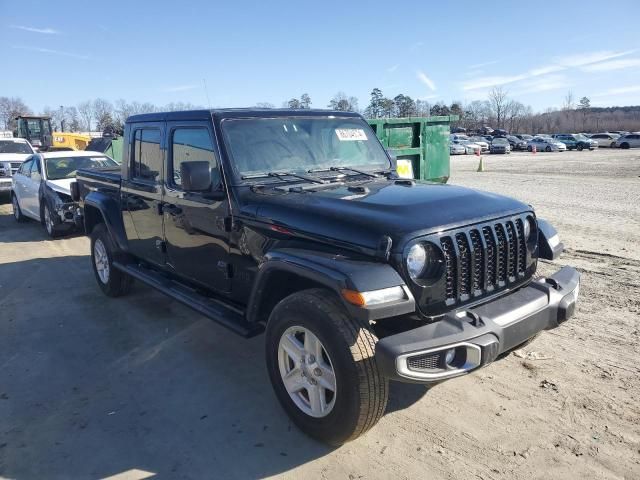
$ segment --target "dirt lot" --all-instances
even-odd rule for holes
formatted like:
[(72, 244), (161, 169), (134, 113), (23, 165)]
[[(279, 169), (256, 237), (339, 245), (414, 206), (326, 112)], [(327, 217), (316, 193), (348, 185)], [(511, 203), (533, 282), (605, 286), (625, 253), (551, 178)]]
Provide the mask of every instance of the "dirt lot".
[[(138, 283), (130, 297), (109, 301), (98, 290), (88, 261), (88, 241), (81, 236), (49, 242), (35, 222), (20, 226), (12, 220), (10, 204), (0, 204), (0, 476), (22, 479), (149, 478), (320, 478), (539, 479), (640, 478), (640, 150), (485, 156), (487, 172), (476, 174), (477, 158), (454, 157), (452, 182), (515, 196), (536, 206), (539, 215), (555, 224), (569, 250), (558, 264), (573, 264), (583, 271), (581, 297), (577, 315), (560, 329), (545, 333), (530, 346), (481, 371), (433, 388), (393, 384), (388, 412), (376, 428), (362, 438), (335, 450), (309, 440), (291, 425), (273, 395), (264, 366), (262, 336), (247, 342)], [(541, 265), (544, 273), (558, 265)]]

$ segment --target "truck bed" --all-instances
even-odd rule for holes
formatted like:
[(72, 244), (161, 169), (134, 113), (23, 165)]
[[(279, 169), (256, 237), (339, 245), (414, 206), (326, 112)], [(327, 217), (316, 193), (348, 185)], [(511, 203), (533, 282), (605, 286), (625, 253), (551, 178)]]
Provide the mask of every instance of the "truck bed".
[(111, 167), (113, 168), (91, 169), (78, 169), (76, 179), (79, 185), (79, 190), (82, 204), (86, 196), (90, 191), (99, 190), (118, 199), (121, 182), (121, 178), (120, 167)]

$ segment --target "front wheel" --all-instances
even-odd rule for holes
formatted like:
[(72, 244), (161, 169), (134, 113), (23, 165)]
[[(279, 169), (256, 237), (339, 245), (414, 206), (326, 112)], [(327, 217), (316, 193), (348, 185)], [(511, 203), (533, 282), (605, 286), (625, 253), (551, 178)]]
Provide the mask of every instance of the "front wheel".
[(12, 205), (14, 217), (17, 222), (22, 222), (26, 221), (26, 217), (23, 215), (16, 195), (12, 193), (11, 197), (12, 201)]
[(625, 142), (620, 145), (621, 150), (622, 149), (628, 149), (630, 148), (630, 144), (626, 142)]
[(293, 294), (281, 301), (274, 309), (267, 324), (266, 337), (266, 361), (270, 379), (277, 397), (286, 412), (300, 429), (314, 438), (333, 445), (340, 445), (361, 435), (376, 424), (385, 411), (388, 395), (388, 380), (381, 374), (375, 359), (376, 336), (360, 322), (350, 317), (339, 301), (328, 291), (321, 289), (312, 289)]
[(547, 146), (545, 149), (546, 152), (551, 152), (552, 150), (551, 146)]
[(61, 232), (60, 228), (55, 224), (48, 206), (45, 202), (41, 210), (41, 219), (46, 231), (47, 235), (51, 238), (55, 238), (60, 236)]
[(133, 278), (119, 270), (115, 269), (113, 265), (113, 260), (117, 252), (111, 237), (104, 224), (100, 222), (93, 230), (91, 234), (91, 254), (94, 273), (97, 281), (101, 289), (107, 296), (116, 297), (124, 295), (128, 293), (131, 287)]
[(582, 151), (584, 147), (583, 145), (579, 144), (577, 147), (578, 152), (579, 151)]

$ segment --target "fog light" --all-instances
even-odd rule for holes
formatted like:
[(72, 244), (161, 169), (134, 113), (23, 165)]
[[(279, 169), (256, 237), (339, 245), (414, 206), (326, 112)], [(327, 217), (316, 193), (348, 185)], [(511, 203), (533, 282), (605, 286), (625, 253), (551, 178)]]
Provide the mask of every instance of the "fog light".
[(456, 352), (455, 349), (450, 349), (445, 352), (445, 362), (447, 366), (451, 366), (455, 359)]

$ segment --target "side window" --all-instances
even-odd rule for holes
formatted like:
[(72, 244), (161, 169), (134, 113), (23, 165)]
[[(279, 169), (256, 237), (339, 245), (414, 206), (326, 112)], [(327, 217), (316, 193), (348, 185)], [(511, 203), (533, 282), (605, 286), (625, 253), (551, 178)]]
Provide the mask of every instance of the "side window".
[(135, 131), (134, 138), (131, 162), (131, 176), (133, 179), (151, 182), (159, 182), (162, 166), (162, 154), (160, 144), (160, 129), (139, 129)]
[(32, 164), (30, 171), (31, 177), (32, 179), (37, 180), (41, 179), (41, 171), (40, 162), (38, 158), (34, 158)]
[(208, 161), (212, 170), (212, 185), (215, 186), (219, 183), (219, 177), (216, 177), (217, 167), (217, 163), (214, 152), (213, 143), (208, 130), (205, 128), (178, 128), (173, 131), (171, 142), (171, 173), (167, 175), (170, 184), (180, 188), (182, 184), (180, 172), (180, 166), (183, 162), (194, 161)]
[(33, 163), (33, 159), (28, 159), (30, 160), (25, 161), (20, 167), (17, 173), (19, 173), (22, 175), (26, 176), (30, 176), (30, 173), (31, 167)]

